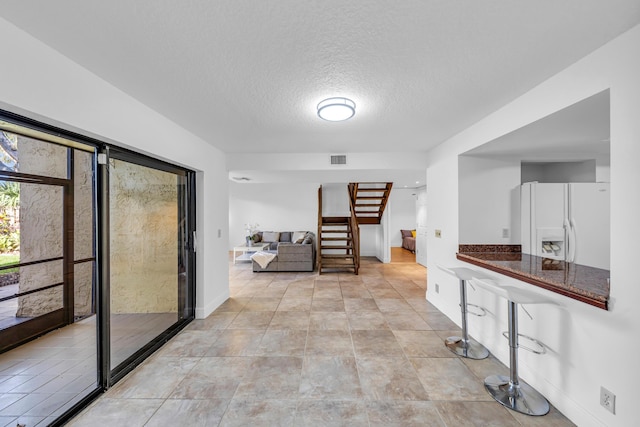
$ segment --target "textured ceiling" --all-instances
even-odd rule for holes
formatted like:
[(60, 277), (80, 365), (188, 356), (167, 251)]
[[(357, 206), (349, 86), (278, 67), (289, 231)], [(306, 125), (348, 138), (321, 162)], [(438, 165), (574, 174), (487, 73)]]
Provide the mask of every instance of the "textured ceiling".
[[(29, 2), (22, 0), (3, 0), (0, 15), (63, 54), (224, 151), (229, 152), (368, 152), (426, 150), (460, 131), (640, 22), (640, 4), (637, 0), (441, 1), (405, 1), (195, 0), (64, 0)], [(346, 122), (332, 123), (317, 119), (315, 106), (323, 97), (348, 96), (357, 103), (356, 117)]]

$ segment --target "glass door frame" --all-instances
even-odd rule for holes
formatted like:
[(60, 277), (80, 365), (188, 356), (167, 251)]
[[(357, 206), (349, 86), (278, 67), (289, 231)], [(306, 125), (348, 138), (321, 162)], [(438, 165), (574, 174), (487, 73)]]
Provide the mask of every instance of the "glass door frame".
[[(95, 289), (97, 373), (97, 387), (51, 423), (50, 426), (62, 426), (81, 410), (128, 373), (187, 325), (195, 316), (196, 268), (196, 171), (181, 167), (71, 131), (34, 120), (8, 111), (0, 110), (0, 130), (11, 132), (68, 147), (72, 153), (74, 148), (87, 151), (87, 146), (95, 148), (94, 155), (94, 204), (95, 208), (94, 231), (94, 238), (95, 267), (94, 271)], [(179, 209), (186, 210), (184, 234), (186, 260), (185, 264), (186, 294), (180, 302), (186, 309), (179, 317), (178, 321), (112, 371), (110, 365), (110, 351), (109, 328), (110, 324), (109, 265), (109, 156), (144, 166), (178, 174), (186, 177), (186, 192), (179, 197), (180, 202)], [(65, 233), (64, 240), (67, 244), (63, 256), (67, 256), (66, 250), (70, 250), (70, 266), (65, 265), (64, 280), (70, 282), (73, 277), (73, 234)], [(69, 228), (73, 229), (73, 211), (64, 210), (64, 216), (70, 218)], [(73, 181), (58, 179), (55, 185), (71, 185)], [(69, 312), (66, 317), (73, 321), (73, 303)], [(70, 297), (73, 302), (73, 292), (66, 292), (65, 299)], [(73, 171), (73, 154), (69, 166)], [(65, 210), (67, 197), (65, 192)], [(73, 192), (72, 185), (68, 191)]]
[[(97, 254), (97, 263), (101, 285), (97, 300), (97, 310), (99, 321), (99, 361), (102, 385), (107, 389), (117, 382), (169, 340), (195, 318), (195, 237), (196, 227), (195, 172), (126, 149), (104, 144), (98, 154), (98, 163), (97, 184), (99, 197), (97, 209), (98, 215), (98, 231), (100, 236)], [(185, 177), (186, 181), (186, 193), (178, 192), (178, 210), (184, 212), (185, 227), (178, 230), (184, 233), (185, 277), (185, 283), (178, 283), (185, 290), (184, 294), (180, 293), (178, 308), (178, 321), (138, 350), (118, 366), (111, 368), (110, 338), (111, 324), (110, 320), (111, 310), (110, 280), (111, 272), (109, 264), (110, 250), (109, 228), (110, 224), (109, 201), (110, 194), (109, 183), (109, 159), (115, 159), (145, 167), (155, 169)]]
[[(1, 268), (6, 269), (18, 267), (23, 267), (57, 261), (62, 261), (62, 282), (48, 285), (14, 295), (4, 299), (14, 299), (62, 286), (62, 308), (43, 314), (0, 331), (0, 335), (9, 339), (10, 344), (0, 347), (0, 351), (7, 351), (58, 328), (63, 327), (74, 322), (74, 294), (73, 290), (74, 252), (74, 217), (73, 178), (58, 178), (8, 171), (0, 171), (0, 180), (17, 183), (58, 187), (62, 189), (62, 233), (60, 237), (62, 245), (62, 254), (58, 257), (43, 259), (27, 262), (22, 262)], [(73, 149), (68, 148), (67, 152), (68, 160), (68, 172), (73, 170)]]

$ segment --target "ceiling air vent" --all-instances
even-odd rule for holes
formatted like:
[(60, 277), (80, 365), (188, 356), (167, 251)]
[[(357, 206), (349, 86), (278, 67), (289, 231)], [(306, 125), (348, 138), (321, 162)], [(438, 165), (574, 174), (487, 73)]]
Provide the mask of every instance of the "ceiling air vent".
[(346, 155), (331, 155), (330, 158), (331, 165), (346, 165), (347, 163), (347, 159)]

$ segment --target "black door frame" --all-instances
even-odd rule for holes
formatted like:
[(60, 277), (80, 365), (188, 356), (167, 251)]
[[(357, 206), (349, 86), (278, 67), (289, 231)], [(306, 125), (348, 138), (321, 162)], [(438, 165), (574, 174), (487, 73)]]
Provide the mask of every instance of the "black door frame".
[[(62, 255), (58, 257), (43, 259), (27, 262), (20, 262), (0, 268), (2, 270), (63, 260), (62, 282), (48, 285), (42, 287), (3, 298), (0, 301), (10, 300), (61, 286), (63, 290), (62, 308), (0, 330), (1, 343), (0, 352), (8, 351), (51, 331), (69, 324), (73, 323), (74, 307), (73, 278), (74, 258), (73, 249), (73, 177), (66, 179), (8, 171), (0, 171), (0, 180), (4, 181), (38, 185), (44, 185), (62, 188), (62, 200), (60, 201), (63, 205), (62, 231), (60, 238), (62, 243)], [(72, 155), (73, 150), (69, 149), (67, 155)]]
[[(178, 166), (71, 131), (47, 124), (0, 109), (0, 129), (68, 147), (70, 152), (68, 167), (73, 171), (73, 148), (92, 146), (96, 151), (94, 155), (94, 195), (95, 217), (94, 223), (95, 237), (95, 268), (94, 272), (97, 327), (97, 387), (49, 425), (54, 426), (62, 426), (71, 418), (143, 361), (188, 324), (195, 316), (196, 269), (195, 243), (196, 221), (196, 171)], [(109, 310), (110, 303), (109, 286), (109, 185), (108, 160), (110, 156), (133, 163), (178, 174), (186, 178), (186, 194), (180, 194), (181, 207), (186, 210), (184, 236), (186, 294), (183, 300), (185, 309), (178, 321), (138, 351), (114, 370), (110, 369)], [(70, 256), (70, 262), (65, 264), (64, 280), (69, 282), (69, 286), (73, 286), (73, 186), (70, 180), (69, 189), (65, 194), (65, 225), (69, 225), (70, 231), (65, 233), (63, 240), (63, 256)], [(63, 316), (65, 320), (73, 322), (73, 292), (65, 292), (65, 302), (71, 302), (71, 312)], [(71, 208), (66, 206), (70, 200)]]

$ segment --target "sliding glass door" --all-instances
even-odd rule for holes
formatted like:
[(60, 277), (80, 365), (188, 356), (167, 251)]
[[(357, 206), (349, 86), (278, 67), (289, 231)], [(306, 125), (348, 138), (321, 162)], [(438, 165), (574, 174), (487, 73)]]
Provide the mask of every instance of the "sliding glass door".
[(189, 170), (4, 112), (0, 111), (0, 402), (5, 402), (0, 415), (11, 417), (35, 416), (51, 425), (61, 425), (81, 407), (121, 378), (186, 325), (194, 316), (195, 294), (195, 173)]
[(189, 173), (161, 162), (122, 151), (110, 150), (108, 164), (109, 220), (109, 281), (110, 367), (115, 375), (136, 361), (140, 355), (160, 341), (187, 319), (193, 317), (193, 296), (188, 285), (188, 277), (192, 269), (192, 250), (191, 246), (193, 222), (187, 209), (190, 205)]

